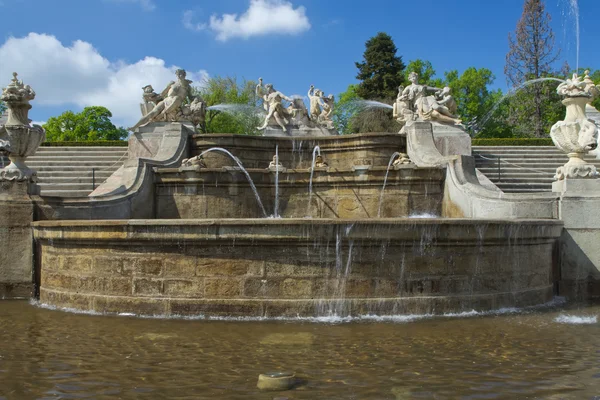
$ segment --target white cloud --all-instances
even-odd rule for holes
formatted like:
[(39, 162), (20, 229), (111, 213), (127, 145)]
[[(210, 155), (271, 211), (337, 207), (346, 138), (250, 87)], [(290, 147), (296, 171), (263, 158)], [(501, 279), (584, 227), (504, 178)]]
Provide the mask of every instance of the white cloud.
[(241, 15), (233, 14), (223, 14), (221, 17), (214, 15), (210, 17), (209, 27), (216, 35), (217, 40), (224, 41), (234, 38), (241, 38), (245, 39), (256, 36), (262, 36), (270, 34), (282, 34), (295, 35), (306, 31), (310, 29), (311, 25), (307, 16), (305, 7), (300, 6), (295, 8), (291, 2), (283, 0), (250, 0), (249, 8)]
[[(82, 107), (94, 105), (106, 106), (113, 114), (115, 123), (128, 126), (136, 122), (140, 117), (139, 105), (142, 97), (142, 87), (147, 84), (152, 84), (157, 92), (161, 91), (167, 83), (175, 79), (174, 72), (178, 66), (167, 66), (164, 60), (153, 57), (148, 57), (131, 64), (123, 62), (111, 62), (104, 57), (89, 43), (77, 40), (69, 47), (65, 46), (53, 36), (43, 34), (31, 33), (24, 38), (9, 38), (0, 48), (0, 86), (4, 86), (10, 81), (13, 71), (18, 72), (21, 79), (35, 90), (37, 95), (33, 105), (65, 106), (65, 110), (71, 105)], [(187, 77), (200, 85), (209, 75), (202, 70), (195, 73), (189, 72)]]
[(144, 11), (152, 11), (156, 9), (156, 6), (153, 0), (108, 0), (113, 2), (130, 3), (136, 3), (140, 5)]
[(186, 10), (183, 15), (182, 22), (185, 28), (189, 30), (196, 31), (201, 31), (206, 29), (207, 28), (207, 24), (203, 23), (194, 23), (193, 20), (194, 15), (194, 11), (190, 10)]

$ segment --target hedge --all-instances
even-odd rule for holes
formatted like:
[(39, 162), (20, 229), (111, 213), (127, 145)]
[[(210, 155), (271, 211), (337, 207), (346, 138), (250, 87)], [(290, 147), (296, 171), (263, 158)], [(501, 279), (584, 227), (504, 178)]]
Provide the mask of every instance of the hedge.
[(46, 142), (42, 143), (42, 146), (51, 147), (111, 147), (115, 146), (122, 147), (128, 147), (128, 141), (57, 141), (55, 142)]
[(476, 138), (472, 140), (472, 146), (553, 146), (553, 142), (551, 138), (484, 138), (478, 139)]

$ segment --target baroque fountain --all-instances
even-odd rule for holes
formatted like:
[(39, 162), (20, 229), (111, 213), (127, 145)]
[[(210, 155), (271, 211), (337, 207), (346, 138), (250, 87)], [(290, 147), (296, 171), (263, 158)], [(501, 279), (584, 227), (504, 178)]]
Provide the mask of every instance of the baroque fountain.
[[(556, 144), (570, 154), (571, 162), (557, 173), (555, 193), (504, 194), (475, 170), (468, 136), (463, 130), (450, 90), (420, 86), (417, 74), (411, 75), (411, 85), (400, 89), (393, 116), (403, 124), (402, 132), (337, 135), (332, 124), (333, 97), (311, 85), (308, 110), (301, 99), (288, 97), (261, 81), (256, 90), (264, 101), (263, 136), (199, 134), (194, 127), (203, 123), (206, 106), (202, 98), (193, 96), (184, 70), (177, 70), (177, 79), (158, 95), (149, 85), (144, 88), (141, 118), (129, 140), (129, 160), (86, 199), (64, 199), (38, 196), (30, 173), (17, 201), (8, 177), (12, 167), (2, 171), (1, 201), (22, 213), (5, 224), (21, 233), (20, 250), (30, 245), (30, 258), (20, 258), (7, 241), (2, 241), (2, 268), (10, 263), (15, 273), (3, 280), (39, 296), (41, 303), (63, 308), (104, 313), (133, 313), (138, 315), (280, 317), (342, 315), (441, 314), (451, 312), (533, 306), (549, 302), (557, 294), (569, 296), (590, 283), (600, 264), (600, 258), (587, 233), (597, 234), (594, 218), (584, 218), (577, 212), (583, 201), (588, 209), (598, 206), (598, 189), (579, 185), (580, 179), (597, 183), (597, 174), (581, 164), (579, 155), (593, 148), (598, 134), (580, 110), (599, 90), (579, 77), (558, 88), (568, 108), (566, 120), (551, 130)], [(2, 94), (18, 100), (7, 102), (11, 118), (0, 134), (3, 146), (19, 169), (25, 171), (19, 161), (37, 148), (44, 132), (30, 126), (25, 110), (33, 92), (15, 79)], [(34, 271), (34, 286), (25, 276)]]

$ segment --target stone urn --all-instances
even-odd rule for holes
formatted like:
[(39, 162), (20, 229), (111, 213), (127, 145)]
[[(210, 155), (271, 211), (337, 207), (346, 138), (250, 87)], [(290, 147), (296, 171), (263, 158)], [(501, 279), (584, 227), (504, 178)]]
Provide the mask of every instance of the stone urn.
[(587, 163), (584, 159), (584, 155), (598, 147), (598, 128), (593, 121), (589, 120), (586, 115), (586, 105), (598, 95), (599, 91), (588, 76), (583, 81), (575, 73), (572, 78), (559, 85), (557, 92), (564, 98), (562, 102), (566, 107), (566, 116), (564, 120), (557, 123), (551, 128), (550, 135), (556, 147), (568, 154), (569, 160), (564, 166), (557, 168), (555, 178), (558, 182), (567, 179), (597, 179), (599, 175), (594, 165)]
[(39, 125), (31, 125), (27, 115), (31, 107), (29, 102), (35, 98), (35, 93), (29, 85), (25, 85), (17, 79), (17, 73), (13, 73), (13, 78), (10, 84), (2, 90), (1, 100), (6, 103), (8, 110), (8, 118), (5, 124), (0, 127), (0, 150), (6, 152), (11, 162), (7, 167), (0, 170), (0, 180), (35, 181), (35, 171), (31, 170), (25, 163), (26, 158), (34, 154), (45, 139), (45, 130)]

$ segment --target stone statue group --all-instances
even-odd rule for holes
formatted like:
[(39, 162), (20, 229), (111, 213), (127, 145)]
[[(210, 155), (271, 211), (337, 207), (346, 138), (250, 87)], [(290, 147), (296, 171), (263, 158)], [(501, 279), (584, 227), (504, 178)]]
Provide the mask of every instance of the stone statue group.
[[(301, 96), (289, 97), (276, 90), (272, 84), (263, 85), (263, 81), (260, 77), (256, 90), (257, 97), (262, 100), (262, 105), (266, 114), (263, 124), (257, 129), (262, 130), (281, 128), (285, 132), (292, 130), (315, 134), (336, 134), (333, 121), (334, 95), (325, 96), (324, 92), (312, 85), (308, 91), (309, 109), (307, 109)], [(199, 96), (193, 94), (190, 80), (186, 79), (186, 71), (179, 68), (176, 72), (177, 81), (171, 81), (159, 95), (149, 84), (143, 88), (143, 104), (141, 104), (142, 118), (130, 129), (134, 130), (151, 122), (166, 122), (189, 121), (198, 126), (204, 124), (206, 112), (206, 102)], [(456, 101), (450, 93), (450, 87), (438, 88), (418, 84), (418, 74), (413, 72), (409, 76), (410, 85), (399, 88), (399, 93), (393, 108), (393, 116), (403, 126), (410, 121), (434, 121), (459, 125), (462, 121), (456, 116), (457, 108)]]
[[(409, 81), (412, 83), (406, 87), (400, 86), (398, 96), (393, 108), (393, 117), (403, 126), (410, 121), (437, 121), (439, 122), (460, 125), (462, 121), (456, 116), (457, 110), (457, 104), (450, 92), (450, 87), (445, 87), (442, 89), (419, 84), (418, 79), (419, 77), (417, 73), (413, 72), (409, 75)], [(433, 95), (428, 93), (433, 91)]]
[[(314, 128), (319, 126), (330, 130), (334, 129), (332, 117), (334, 105), (334, 96), (332, 95), (325, 97), (324, 92), (311, 86), (308, 93), (310, 101), (310, 112), (307, 110), (302, 97), (297, 97), (291, 98), (276, 90), (272, 84), (268, 84), (263, 87), (263, 80), (259, 77), (259, 83), (256, 87), (256, 95), (263, 100), (263, 105), (266, 115), (264, 122), (258, 129), (263, 130), (270, 126), (280, 126), (286, 132), (289, 126), (293, 126), (300, 129), (305, 128)], [(282, 106), (284, 100), (290, 103), (287, 107)]]

